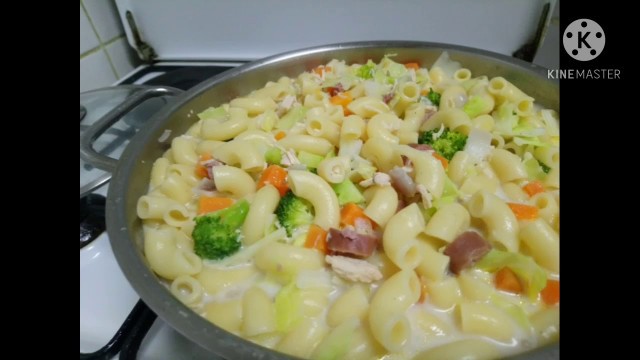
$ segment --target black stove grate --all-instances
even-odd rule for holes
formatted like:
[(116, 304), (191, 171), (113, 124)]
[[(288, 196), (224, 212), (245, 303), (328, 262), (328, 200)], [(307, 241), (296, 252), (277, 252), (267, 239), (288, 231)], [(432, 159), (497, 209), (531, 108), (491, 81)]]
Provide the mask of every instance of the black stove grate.
[(124, 84), (132, 84), (148, 74), (158, 72), (163, 72), (163, 74), (148, 80), (143, 83), (146, 85), (165, 86), (169, 86), (183, 90), (187, 90), (197, 85), (207, 79), (233, 68), (232, 66), (183, 66), (162, 65), (158, 66), (151, 66), (140, 70), (121, 83)]

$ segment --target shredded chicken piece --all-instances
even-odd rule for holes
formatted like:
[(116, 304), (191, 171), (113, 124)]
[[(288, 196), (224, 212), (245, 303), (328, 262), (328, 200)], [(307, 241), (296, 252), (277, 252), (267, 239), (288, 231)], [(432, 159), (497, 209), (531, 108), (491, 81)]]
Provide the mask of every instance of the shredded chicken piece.
[(292, 106), (296, 101), (296, 97), (291, 95), (287, 95), (280, 103), (278, 106), (277, 111), (278, 116), (281, 116), (285, 114)]
[(359, 182), (358, 184), (362, 187), (366, 188), (373, 185), (373, 178), (368, 178), (370, 179), (365, 179)]
[(416, 192), (416, 185), (413, 179), (409, 176), (409, 172), (402, 168), (395, 166), (389, 173), (391, 179), (392, 185), (398, 192), (407, 197), (413, 197)]
[(436, 106), (432, 105), (427, 105), (426, 104), (425, 109), (428, 112), (432, 112), (434, 115), (438, 110), (438, 108)]
[(295, 103), (296, 99), (296, 97), (292, 95), (287, 95), (282, 101), (280, 105), (284, 108), (287, 109), (291, 108), (291, 106)]
[(432, 207), (433, 196), (423, 184), (417, 184), (416, 189), (421, 196), (423, 206), (427, 209)]
[(284, 155), (281, 160), (281, 165), (289, 166), (297, 164), (300, 164), (300, 162), (296, 155), (295, 156), (295, 151), (290, 149), (284, 152)]
[(343, 278), (351, 281), (369, 283), (381, 279), (382, 275), (379, 269), (372, 264), (364, 260), (356, 259), (338, 255), (327, 255), (324, 260), (332, 266), (333, 271), (338, 275)]
[(376, 172), (373, 177), (373, 183), (377, 185), (385, 186), (389, 186), (391, 178), (388, 174), (380, 172)]
[(391, 178), (388, 174), (380, 172), (376, 172), (372, 178), (367, 179), (363, 180), (358, 183), (361, 186), (366, 188), (367, 187), (374, 185), (385, 186), (389, 186), (391, 183)]
[(363, 187), (368, 187), (374, 185), (385, 186), (389, 186), (390, 184), (391, 179), (389, 175), (385, 173), (377, 172), (371, 178), (363, 180), (359, 182), (359, 185)]

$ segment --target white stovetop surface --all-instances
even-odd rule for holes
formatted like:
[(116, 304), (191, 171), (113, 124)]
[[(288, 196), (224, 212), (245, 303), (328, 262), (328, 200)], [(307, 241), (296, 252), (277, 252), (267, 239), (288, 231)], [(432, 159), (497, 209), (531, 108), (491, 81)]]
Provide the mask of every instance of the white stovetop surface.
[[(89, 245), (80, 251), (80, 351), (86, 353), (97, 351), (111, 339), (136, 303), (139, 298), (125, 278), (116, 262), (110, 246), (108, 236), (104, 233)], [(165, 359), (211, 359), (212, 355), (182, 336), (161, 320), (157, 319), (152, 326), (141, 346), (138, 358), (146, 360)]]
[(86, 353), (97, 351), (111, 339), (138, 300), (138, 296), (128, 283), (116, 262), (106, 231), (90, 244), (80, 250), (80, 351)]
[[(139, 299), (137, 295), (121, 271), (113, 254), (107, 233), (105, 232), (90, 244), (80, 250), (80, 352), (87, 353), (96, 351), (106, 344), (114, 335)], [(156, 319), (140, 347), (137, 359), (146, 360), (161, 360), (169, 359), (176, 360), (221, 359), (201, 348), (184, 337), (160, 319)], [(95, 192), (106, 196), (108, 187), (104, 187)]]

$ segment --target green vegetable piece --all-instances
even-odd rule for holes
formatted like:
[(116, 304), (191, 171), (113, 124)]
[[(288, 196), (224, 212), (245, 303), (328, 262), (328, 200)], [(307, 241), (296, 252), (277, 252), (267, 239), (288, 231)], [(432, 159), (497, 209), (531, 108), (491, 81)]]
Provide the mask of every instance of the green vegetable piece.
[(535, 299), (544, 288), (547, 282), (547, 275), (545, 270), (541, 267), (530, 257), (519, 253), (515, 253), (493, 249), (483, 257), (476, 265), (477, 268), (491, 272), (494, 272), (506, 266), (513, 271), (524, 286), (525, 292), (531, 299)]
[(312, 205), (307, 201), (298, 197), (289, 190), (281, 199), (275, 211), (277, 217), (279, 222), (286, 230), (288, 236), (291, 236), (297, 227), (311, 224), (314, 218), (313, 209)]
[(275, 300), (276, 322), (276, 327), (277, 331), (285, 333), (292, 329), (302, 317), (301, 310), (302, 299), (300, 291), (296, 286), (295, 281), (283, 287), (276, 296)]
[(431, 88), (430, 89), (430, 90), (427, 96), (427, 97), (435, 106), (439, 106), (440, 102), (441, 94), (436, 92)]
[(267, 110), (260, 116), (260, 120), (258, 122), (260, 125), (260, 127), (263, 131), (268, 132), (272, 130), (278, 121), (278, 117), (275, 112), (274, 110)]
[(408, 71), (406, 67), (402, 64), (397, 63), (389, 59), (387, 59), (388, 63), (387, 64), (387, 69), (389, 76), (395, 79), (399, 78), (406, 74)]
[(365, 201), (365, 198), (355, 184), (348, 179), (338, 184), (333, 184), (332, 187), (338, 198), (340, 206), (351, 202), (354, 203), (361, 203)]
[(300, 163), (304, 164), (309, 169), (313, 169), (317, 168), (321, 161), (324, 160), (324, 157), (304, 151), (300, 151), (297, 156)]
[(281, 150), (275, 147), (272, 147), (266, 151), (265, 154), (265, 161), (269, 164), (280, 164), (280, 163), (282, 159), (282, 154)]
[(533, 157), (530, 157), (522, 162), (525, 169), (530, 180), (542, 180), (545, 175), (544, 169), (541, 164)]
[(459, 195), (459, 192), (455, 184), (450, 180), (448, 176), (445, 178), (445, 182), (443, 192), (441, 197), (434, 200), (431, 208), (429, 208), (429, 216), (431, 216), (439, 209), (445, 205), (456, 202)]
[(367, 64), (364, 65), (359, 68), (356, 72), (356, 76), (357, 76), (364, 79), (369, 79), (373, 78), (374, 72), (374, 70), (376, 65), (372, 60), (368, 60)]
[(224, 119), (227, 115), (227, 111), (221, 106), (219, 107), (210, 107), (202, 112), (197, 114), (198, 118), (202, 120), (207, 119)]
[(539, 162), (540, 166), (541, 166), (542, 170), (545, 174), (548, 174), (551, 169), (550, 167), (545, 164), (541, 162)]
[(444, 130), (441, 135), (434, 140), (434, 134), (440, 133), (440, 128), (420, 133), (418, 141), (421, 144), (429, 144), (436, 152), (450, 161), (456, 152), (463, 150), (468, 137), (466, 135), (447, 129)]
[(350, 346), (353, 339), (353, 334), (360, 325), (360, 321), (355, 317), (345, 321), (332, 330), (330, 334), (324, 338), (311, 355), (311, 359), (316, 360), (338, 360), (343, 359), (352, 346)]
[(477, 96), (470, 96), (468, 101), (463, 107), (463, 111), (471, 118), (475, 118), (486, 110), (488, 105), (484, 98)]
[(194, 242), (194, 250), (197, 255), (203, 259), (221, 259), (231, 255), (238, 251), (241, 245), (239, 238), (240, 233), (239, 229), (243, 224), (249, 210), (249, 204), (246, 200), (242, 200), (227, 208), (195, 218), (196, 225), (193, 230), (192, 235)]

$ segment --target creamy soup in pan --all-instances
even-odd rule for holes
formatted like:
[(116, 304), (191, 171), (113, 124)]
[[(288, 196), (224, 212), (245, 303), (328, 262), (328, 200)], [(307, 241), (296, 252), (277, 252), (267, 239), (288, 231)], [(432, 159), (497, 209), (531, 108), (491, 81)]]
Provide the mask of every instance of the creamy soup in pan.
[(505, 78), (473, 73), (444, 52), (434, 64), (396, 62), (393, 53), (376, 62), (349, 64), (337, 59), (291, 78), (283, 77), (230, 102), (204, 110), (186, 133), (173, 138), (170, 149), (153, 164), (148, 193), (138, 199), (137, 212), (144, 225), (144, 252), (153, 271), (164, 280), (179, 300), (219, 327), (261, 345), (288, 354), (310, 359), (413, 359), (498, 358), (535, 348), (559, 339), (559, 140), (558, 113), (542, 106)]

